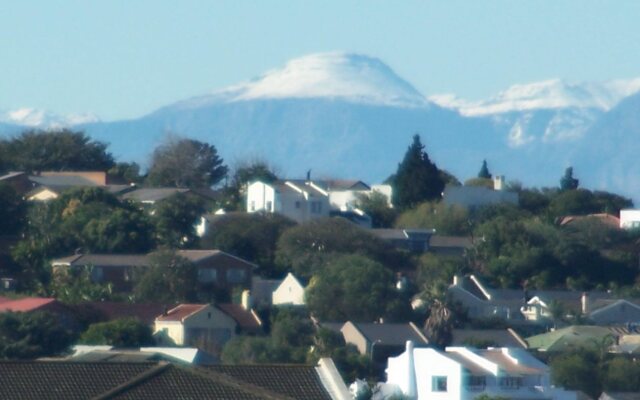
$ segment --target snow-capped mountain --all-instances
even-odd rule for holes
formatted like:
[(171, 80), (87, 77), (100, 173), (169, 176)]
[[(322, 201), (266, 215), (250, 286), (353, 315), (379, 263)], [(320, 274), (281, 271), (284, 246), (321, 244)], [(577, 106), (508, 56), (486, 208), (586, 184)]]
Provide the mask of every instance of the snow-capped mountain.
[[(137, 119), (109, 122), (77, 122), (67, 117), (61, 118), (64, 123), (86, 131), (95, 138), (109, 143), (114, 155), (124, 160), (135, 160), (145, 165), (151, 152), (168, 132), (213, 143), (228, 163), (255, 157), (267, 159), (289, 177), (300, 177), (310, 168), (316, 176), (350, 177), (374, 182), (382, 180), (395, 171), (414, 133), (420, 133), (430, 156), (438, 165), (464, 180), (476, 174), (483, 159), (488, 159), (492, 173), (507, 173), (507, 179), (517, 179), (528, 185), (557, 185), (565, 167), (573, 165), (577, 176), (586, 187), (613, 190), (634, 197), (640, 183), (630, 184), (640, 173), (640, 163), (635, 161), (640, 150), (640, 79), (592, 83), (573, 83), (557, 80), (515, 85), (485, 100), (472, 102), (449, 95), (436, 95), (426, 98), (379, 59), (358, 54), (334, 52), (310, 55), (289, 61), (283, 67), (269, 71), (258, 78), (168, 105)], [(10, 132), (8, 127), (50, 125), (57, 118), (35, 110), (21, 110), (11, 113), (0, 113), (0, 134)]]
[(73, 126), (87, 123), (98, 122), (99, 120), (95, 115), (87, 113), (83, 114), (72, 114), (64, 116), (55, 114), (44, 110), (29, 108), (19, 108), (14, 110), (4, 111), (0, 111), (0, 122), (27, 127), (48, 129)]

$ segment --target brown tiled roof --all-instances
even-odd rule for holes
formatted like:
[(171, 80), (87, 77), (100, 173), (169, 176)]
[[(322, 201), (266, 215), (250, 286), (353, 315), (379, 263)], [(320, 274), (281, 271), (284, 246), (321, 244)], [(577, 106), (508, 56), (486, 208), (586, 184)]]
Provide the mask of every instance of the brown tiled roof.
[(270, 390), (270, 391), (290, 396), (297, 399), (314, 400), (329, 400), (331, 397), (323, 386), (315, 366), (291, 365), (217, 365), (204, 367), (211, 371), (217, 372), (241, 381)]
[(209, 304), (180, 304), (166, 313), (166, 315), (161, 314), (155, 318), (160, 321), (183, 321), (187, 317), (207, 307)]
[(37, 310), (43, 307), (57, 301), (53, 298), (41, 298), (29, 297), (20, 299), (0, 302), (0, 312), (27, 312)]
[(235, 320), (239, 327), (245, 330), (254, 331), (258, 331), (262, 328), (262, 323), (260, 319), (254, 313), (249, 310), (245, 310), (241, 305), (237, 304), (225, 303), (227, 304), (217, 304), (216, 306), (233, 319)]
[(377, 342), (384, 345), (393, 345), (404, 346), (409, 339), (418, 345), (423, 345), (429, 343), (421, 332), (413, 324), (407, 323), (367, 323), (351, 322), (358, 330), (371, 344)]
[(16, 362), (0, 361), (0, 398), (8, 400), (28, 400), (32, 399), (43, 400), (49, 399), (82, 400), (90, 399), (126, 382), (153, 367), (155, 363), (89, 363), (67, 362)]

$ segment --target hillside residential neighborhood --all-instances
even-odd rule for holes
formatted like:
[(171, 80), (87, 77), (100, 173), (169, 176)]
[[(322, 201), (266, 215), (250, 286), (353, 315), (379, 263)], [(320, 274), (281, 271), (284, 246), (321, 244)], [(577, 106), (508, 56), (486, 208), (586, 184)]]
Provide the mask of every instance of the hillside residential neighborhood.
[[(2, 386), (6, 398), (43, 398), (42, 392), (24, 387), (45, 381), (49, 390), (64, 398), (124, 398), (485, 399), (621, 399), (640, 392), (637, 357), (640, 352), (640, 269), (639, 211), (624, 196), (581, 189), (569, 168), (560, 179), (560, 188), (528, 189), (489, 173), (486, 160), (478, 176), (463, 183), (431, 163), (417, 134), (393, 177), (383, 184), (370, 184), (358, 179), (314, 179), (308, 170), (305, 179), (282, 179), (262, 161), (243, 166), (220, 184), (229, 171), (211, 145), (185, 139), (166, 143), (157, 153), (148, 174), (142, 175), (134, 164), (99, 170), (5, 171), (0, 177), (0, 199), (4, 222), (0, 243), (0, 333), (5, 340), (0, 346)], [(189, 152), (208, 151), (208, 172), (200, 173)], [(81, 139), (83, 134), (65, 131), (24, 135), (61, 135)], [(107, 152), (90, 164), (112, 163)], [(186, 157), (177, 165), (170, 157)]]

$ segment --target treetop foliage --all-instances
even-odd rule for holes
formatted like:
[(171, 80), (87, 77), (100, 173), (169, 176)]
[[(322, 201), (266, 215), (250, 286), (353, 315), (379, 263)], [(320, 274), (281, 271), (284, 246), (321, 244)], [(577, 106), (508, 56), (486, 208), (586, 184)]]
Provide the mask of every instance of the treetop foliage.
[(566, 169), (564, 174), (560, 181), (560, 186), (561, 190), (573, 190), (577, 189), (579, 184), (579, 180), (574, 178), (573, 175), (573, 168), (571, 167), (566, 168)]
[(9, 139), (0, 140), (0, 154), (6, 169), (31, 173), (35, 173), (43, 171), (106, 171), (115, 165), (114, 158), (107, 150), (107, 144), (93, 140), (82, 132), (77, 132), (66, 129), (51, 131), (43, 131), (33, 130), (24, 132), (19, 135)]
[(491, 179), (492, 177), (491, 173), (489, 171), (486, 160), (483, 160), (483, 162), (480, 170), (477, 177), (480, 178), (487, 179)]
[(393, 204), (400, 209), (404, 209), (412, 207), (424, 201), (439, 199), (444, 188), (444, 181), (438, 168), (429, 158), (420, 139), (420, 136), (416, 134), (413, 138), (413, 142), (409, 147), (405, 155), (403, 160), (399, 165), (393, 180)]
[(191, 139), (170, 137), (165, 143), (157, 147), (154, 151), (147, 179), (147, 183), (152, 186), (166, 186), (182, 188), (204, 188), (212, 186), (218, 183), (227, 175), (228, 169), (223, 163), (223, 159), (218, 156), (217, 149), (212, 145)]

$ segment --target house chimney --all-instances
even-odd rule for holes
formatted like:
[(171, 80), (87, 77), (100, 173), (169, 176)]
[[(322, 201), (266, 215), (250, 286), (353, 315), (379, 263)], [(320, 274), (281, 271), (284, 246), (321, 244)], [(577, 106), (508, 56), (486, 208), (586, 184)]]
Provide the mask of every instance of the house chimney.
[(417, 388), (415, 367), (414, 354), (414, 345), (412, 341), (406, 341), (407, 364), (406, 377), (407, 377), (406, 386), (406, 393), (403, 393), (409, 398), (414, 400), (417, 396)]
[(493, 182), (494, 190), (499, 191), (505, 190), (504, 189), (505, 178), (504, 175), (496, 175), (495, 177), (494, 175)]
[(242, 304), (242, 308), (248, 311), (251, 310), (251, 297), (250, 290), (243, 290), (241, 300)]
[(581, 307), (582, 313), (583, 315), (587, 315), (590, 312), (589, 297), (587, 292), (583, 292), (581, 298)]

